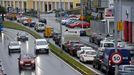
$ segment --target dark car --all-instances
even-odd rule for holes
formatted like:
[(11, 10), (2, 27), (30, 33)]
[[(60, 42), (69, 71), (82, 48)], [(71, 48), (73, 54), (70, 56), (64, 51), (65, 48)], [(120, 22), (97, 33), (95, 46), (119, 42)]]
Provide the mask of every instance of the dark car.
[(47, 24), (47, 20), (45, 18), (41, 18), (40, 20), (39, 18), (39, 22), (41, 22)]
[(53, 41), (55, 41), (58, 36), (60, 36), (60, 33), (54, 33), (53, 35), (53, 39), (52, 37)]
[(20, 57), (18, 59), (19, 71), (27, 69), (30, 69), (35, 70), (35, 57), (31, 54), (24, 54), (20, 55)]
[[(115, 48), (108, 48), (104, 50), (103, 57), (101, 65), (101, 70), (104, 70), (105, 71), (107, 75), (114, 73), (115, 69), (115, 65), (112, 61), (112, 58), (111, 58), (114, 52), (115, 52)], [(122, 62), (118, 64), (119, 66), (122, 65), (130, 65), (131, 63), (131, 57), (130, 50), (123, 48), (119, 48), (117, 49), (118, 53), (120, 53), (122, 57)]]
[(17, 41), (19, 41), (24, 42), (28, 40), (28, 34), (24, 32), (20, 33), (17, 33)]
[(72, 43), (68, 49), (70, 55), (75, 56), (77, 52), (78, 49), (79, 51), (80, 47), (83, 47), (84, 45), (85, 44), (77, 43)]
[(93, 61), (93, 67), (97, 69), (100, 69), (102, 60), (103, 58), (103, 51), (97, 50), (97, 52), (95, 53), (97, 53)]

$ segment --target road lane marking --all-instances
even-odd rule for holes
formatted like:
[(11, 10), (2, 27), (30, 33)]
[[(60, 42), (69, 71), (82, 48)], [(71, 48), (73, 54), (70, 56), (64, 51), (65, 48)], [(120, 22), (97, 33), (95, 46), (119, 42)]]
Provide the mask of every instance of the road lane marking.
[(29, 50), (29, 44), (27, 40), (26, 42), (26, 51), (28, 54)]

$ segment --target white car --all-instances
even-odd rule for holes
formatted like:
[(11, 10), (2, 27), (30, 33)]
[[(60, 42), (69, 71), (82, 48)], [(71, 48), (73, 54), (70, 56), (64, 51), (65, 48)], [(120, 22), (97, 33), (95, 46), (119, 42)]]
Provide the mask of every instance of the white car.
[(8, 46), (9, 54), (12, 53), (20, 53), (21, 51), (21, 43), (17, 41), (11, 41)]
[(86, 47), (81, 47), (80, 50), (77, 51), (77, 57), (79, 58), (80, 55), (83, 51), (88, 50), (93, 50), (93, 48), (89, 47), (84, 46)]
[(100, 46), (99, 46), (98, 50), (102, 50), (101, 51), (105, 50), (105, 48), (111, 48), (115, 47), (115, 42), (114, 44), (113, 40), (110, 40), (106, 38), (100, 42)]
[(36, 23), (36, 25), (34, 27), (35, 30), (38, 31), (44, 31), (45, 27), (45, 24), (40, 22)]
[(49, 45), (46, 39), (36, 39), (35, 42), (35, 54), (44, 53), (48, 54), (49, 52), (49, 46), (47, 45)]
[(82, 62), (87, 62), (88, 61), (93, 62), (94, 58), (96, 55), (96, 51), (94, 50), (87, 50), (83, 51), (80, 55), (79, 61), (80, 60)]

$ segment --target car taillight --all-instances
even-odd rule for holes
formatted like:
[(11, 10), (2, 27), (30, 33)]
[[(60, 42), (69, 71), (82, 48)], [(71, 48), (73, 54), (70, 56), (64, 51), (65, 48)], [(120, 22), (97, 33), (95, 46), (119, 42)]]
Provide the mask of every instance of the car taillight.
[(87, 57), (87, 55), (84, 55), (84, 57)]
[(35, 63), (34, 59), (32, 62), (33, 63)]
[(129, 61), (129, 65), (130, 64), (133, 62)]
[(111, 60), (109, 60), (109, 65), (111, 65)]
[(21, 61), (20, 60), (20, 64), (23, 64), (25, 62)]

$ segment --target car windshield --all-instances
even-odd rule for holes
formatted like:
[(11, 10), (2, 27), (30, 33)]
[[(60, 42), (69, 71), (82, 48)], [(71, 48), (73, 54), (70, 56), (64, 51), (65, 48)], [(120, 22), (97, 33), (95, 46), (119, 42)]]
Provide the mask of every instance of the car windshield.
[(22, 58), (33, 58), (33, 55), (31, 54), (25, 54), (20, 57)]
[(11, 46), (16, 46), (20, 44), (16, 42), (17, 43), (10, 43)]
[(38, 40), (37, 45), (47, 45), (47, 42), (45, 41), (39, 41)]
[(91, 55), (96, 55), (96, 52), (92, 51), (87, 51), (86, 54)]
[(114, 44), (112, 43), (106, 43), (105, 42), (104, 47), (114, 47)]
[(91, 50), (93, 48), (89, 47), (83, 47), (82, 50)]
[(39, 24), (39, 26), (44, 26), (44, 24)]
[(134, 73), (134, 66), (127, 66), (123, 68), (125, 69), (123, 70), (128, 71), (133, 71)]

